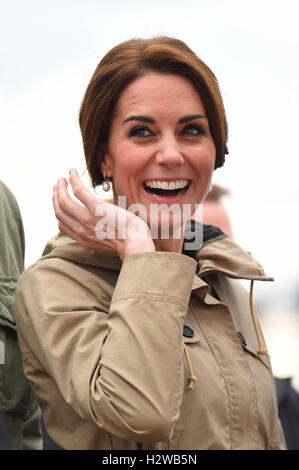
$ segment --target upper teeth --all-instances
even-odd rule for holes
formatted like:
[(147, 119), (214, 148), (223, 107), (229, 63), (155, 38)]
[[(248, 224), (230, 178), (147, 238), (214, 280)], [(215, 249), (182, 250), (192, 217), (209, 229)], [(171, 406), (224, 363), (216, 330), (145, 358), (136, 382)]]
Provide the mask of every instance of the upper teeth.
[(170, 190), (178, 189), (186, 187), (188, 185), (188, 181), (186, 180), (180, 180), (168, 182), (167, 181), (147, 180), (146, 182), (145, 180), (145, 185), (151, 188), (157, 189)]

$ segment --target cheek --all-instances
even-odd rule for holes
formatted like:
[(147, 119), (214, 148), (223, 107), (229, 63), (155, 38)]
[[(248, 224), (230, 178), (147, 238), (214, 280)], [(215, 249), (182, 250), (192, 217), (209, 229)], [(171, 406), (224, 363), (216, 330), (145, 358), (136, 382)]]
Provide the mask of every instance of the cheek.
[(145, 164), (144, 159), (142, 154), (135, 149), (129, 146), (123, 146), (118, 148), (118, 151), (112, 154), (113, 158), (113, 167), (112, 171), (113, 183), (114, 192), (119, 195), (130, 194), (134, 194), (136, 187), (135, 182), (139, 181), (139, 176), (142, 172)]
[(142, 166), (142, 159), (138, 153), (135, 148), (129, 145), (123, 144), (111, 149), (111, 153), (113, 165), (113, 171), (114, 177), (128, 178), (137, 174), (140, 170)]
[(138, 158), (139, 157), (133, 154), (129, 154), (131, 155), (125, 157), (122, 162), (121, 168), (124, 173), (129, 177), (131, 176), (134, 177), (141, 171), (142, 167), (142, 160)]
[(201, 176), (201, 175), (206, 177), (210, 176), (213, 172), (214, 171), (215, 159), (215, 153), (213, 152), (204, 152), (199, 155), (196, 160), (194, 167), (198, 175)]

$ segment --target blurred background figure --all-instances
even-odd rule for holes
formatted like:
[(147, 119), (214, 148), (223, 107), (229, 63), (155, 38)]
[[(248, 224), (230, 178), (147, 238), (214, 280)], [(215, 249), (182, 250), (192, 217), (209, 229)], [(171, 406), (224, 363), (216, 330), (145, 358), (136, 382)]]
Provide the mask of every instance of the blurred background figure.
[(23, 372), (22, 362), (18, 343), (15, 320), (14, 299), (14, 292), (17, 281), (24, 269), (24, 258), (25, 244), (22, 220), (18, 205), (14, 196), (4, 183), (0, 181), (0, 349), (1, 353), (0, 360), (0, 448), (11, 450), (38, 450), (42, 449), (42, 438), (40, 424), (40, 409)]
[[(288, 450), (299, 450), (299, 444), (299, 327), (299, 303), (292, 308), (288, 304), (284, 303), (283, 295), (281, 295), (282, 299), (278, 307), (276, 301), (274, 306), (270, 299), (261, 298), (256, 303), (258, 308), (261, 324), (266, 341), (268, 350), (271, 356), (271, 362), (277, 390), (279, 416), (284, 432)], [(224, 233), (233, 238), (233, 231), (229, 216), (222, 202), (222, 198), (230, 196), (227, 189), (217, 185), (213, 185), (206, 199), (203, 204), (203, 210), (202, 214), (203, 220), (198, 220), (204, 224), (218, 226)]]
[(225, 188), (221, 187), (217, 185), (212, 185), (211, 189), (207, 197), (204, 202), (203, 207), (203, 223), (207, 225), (214, 225), (221, 229), (225, 234), (232, 238), (233, 238), (233, 234), (230, 220), (228, 215), (221, 201), (222, 197), (229, 195), (229, 191)]
[(281, 304), (278, 306), (271, 302), (267, 302), (265, 307), (259, 307), (261, 314), (261, 323), (267, 343), (268, 349), (271, 355), (271, 362), (276, 384), (278, 400), (279, 414), (280, 419), (284, 432), (288, 450), (299, 450), (299, 395), (298, 391), (299, 367), (299, 315), (297, 311), (289, 306)]

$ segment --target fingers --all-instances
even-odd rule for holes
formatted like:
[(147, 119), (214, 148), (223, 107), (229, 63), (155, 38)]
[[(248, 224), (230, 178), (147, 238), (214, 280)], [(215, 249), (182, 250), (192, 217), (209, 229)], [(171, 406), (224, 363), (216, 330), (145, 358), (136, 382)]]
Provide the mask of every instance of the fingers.
[(90, 211), (93, 214), (93, 216), (97, 206), (100, 202), (95, 196), (90, 193), (88, 189), (84, 186), (78, 175), (76, 170), (74, 169), (70, 169), (69, 172), (69, 180), (71, 184), (73, 191), (73, 192), (77, 199), (81, 201)]
[(70, 180), (74, 194), (84, 205), (75, 200), (70, 195), (67, 188), (68, 184), (65, 178), (60, 178), (54, 188), (53, 195), (53, 204), (56, 218), (59, 222), (59, 230), (79, 242), (83, 246), (91, 248), (91, 244), (93, 245), (96, 238), (95, 230), (98, 217), (102, 218), (100, 213), (96, 218), (96, 209), (101, 205), (105, 203), (89, 192), (81, 182), (75, 170), (70, 170)]
[(68, 215), (65, 211), (61, 209), (58, 199), (58, 184), (54, 186), (53, 194), (53, 198), (52, 198), (55, 215), (59, 223), (59, 229), (65, 233), (65, 230), (62, 230), (62, 227), (65, 226), (69, 227), (73, 227), (76, 222), (74, 218)]
[(64, 178), (60, 178), (56, 186), (56, 190), (54, 191), (56, 198), (55, 197), (56, 204), (56, 208), (61, 212), (77, 219), (83, 216), (84, 212), (84, 207), (70, 197), (67, 188), (67, 182)]
[(61, 233), (67, 235), (78, 242), (79, 243), (82, 241), (76, 231), (72, 230), (69, 225), (64, 224), (63, 222), (59, 222), (58, 226)]
[(62, 232), (67, 234), (66, 227), (77, 234), (78, 237), (89, 238), (90, 224), (92, 222), (89, 210), (72, 199), (69, 195), (67, 189), (67, 181), (61, 177), (56, 185), (55, 185), (53, 193), (53, 205), (56, 217), (59, 222), (59, 228)]
[(69, 178), (73, 191), (74, 195), (82, 204), (70, 197), (67, 186), (68, 186), (66, 179), (60, 178), (54, 188), (53, 197), (53, 204), (56, 217), (59, 222), (59, 228), (62, 232), (75, 240), (82, 246), (88, 249), (103, 253), (114, 254), (118, 254), (122, 259), (129, 254), (138, 251), (153, 251), (154, 247), (147, 224), (140, 218), (124, 209), (106, 201), (102, 201), (91, 193), (88, 190), (81, 181), (76, 171), (77, 170), (71, 169)]

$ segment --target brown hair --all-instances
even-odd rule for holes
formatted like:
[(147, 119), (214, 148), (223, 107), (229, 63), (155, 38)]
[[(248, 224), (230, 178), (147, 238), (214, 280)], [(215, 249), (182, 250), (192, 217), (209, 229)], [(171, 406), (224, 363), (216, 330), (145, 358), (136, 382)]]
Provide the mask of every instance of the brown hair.
[(103, 148), (108, 141), (110, 128), (117, 102), (123, 90), (133, 81), (151, 71), (163, 74), (171, 74), (183, 76), (192, 82), (203, 100), (216, 150), (215, 169), (222, 166), (225, 159), (227, 136), (227, 123), (222, 99), (217, 80), (213, 73), (201, 59), (182, 41), (166, 37), (158, 37), (150, 39), (133, 39), (122, 43), (114, 47), (106, 54), (97, 67), (86, 90), (80, 109), (79, 118), (87, 167), (90, 176), (94, 187), (103, 182), (103, 177), (99, 169), (99, 163), (102, 157), (101, 152)]

